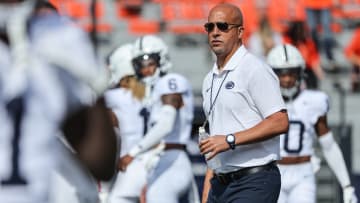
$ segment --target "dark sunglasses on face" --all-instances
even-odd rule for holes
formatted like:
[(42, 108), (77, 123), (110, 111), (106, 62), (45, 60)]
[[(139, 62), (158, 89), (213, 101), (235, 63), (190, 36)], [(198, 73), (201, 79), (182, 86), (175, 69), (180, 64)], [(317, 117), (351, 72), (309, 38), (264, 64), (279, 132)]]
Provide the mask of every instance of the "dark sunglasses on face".
[[(227, 30), (231, 29), (235, 27), (239, 27), (243, 25), (239, 24), (234, 24), (223, 22), (219, 22), (211, 23), (213, 22), (209, 22), (204, 24), (205, 30), (208, 32), (212, 32), (214, 30), (215, 26), (216, 25), (219, 30), (222, 31), (229, 31)], [(233, 27), (230, 27), (231, 26)]]

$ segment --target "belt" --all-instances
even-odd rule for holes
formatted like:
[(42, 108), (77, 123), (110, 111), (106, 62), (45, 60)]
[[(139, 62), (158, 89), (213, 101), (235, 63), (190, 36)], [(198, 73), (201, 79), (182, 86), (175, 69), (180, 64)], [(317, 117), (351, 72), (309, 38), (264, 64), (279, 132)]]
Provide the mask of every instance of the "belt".
[(259, 172), (268, 170), (273, 167), (276, 166), (276, 162), (274, 161), (271, 162), (265, 165), (250, 167), (244, 168), (237, 171), (228, 173), (224, 173), (214, 174), (214, 176), (218, 181), (224, 185), (227, 185), (233, 181), (241, 178), (248, 175), (257, 173)]
[(186, 151), (186, 145), (182, 144), (170, 143), (166, 143), (165, 146), (164, 150), (181, 150)]
[(311, 158), (311, 156), (300, 156), (298, 157), (282, 157), (282, 159), (278, 161), (278, 164), (285, 165), (299, 164), (301, 163), (310, 162)]

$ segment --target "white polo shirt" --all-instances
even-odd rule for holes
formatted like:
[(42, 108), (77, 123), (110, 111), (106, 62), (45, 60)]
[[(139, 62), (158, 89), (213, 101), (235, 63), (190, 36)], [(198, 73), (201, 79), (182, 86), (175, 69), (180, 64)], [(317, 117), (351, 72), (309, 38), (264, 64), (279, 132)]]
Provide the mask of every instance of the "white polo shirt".
[[(269, 66), (247, 51), (245, 47), (241, 46), (231, 58), (225, 66), (223, 71), (219, 73), (216, 63), (214, 64), (213, 68), (204, 79), (202, 91), (204, 112), (209, 120), (210, 130), (210, 135), (225, 135), (245, 130), (250, 128), (258, 124), (265, 118), (285, 108), (285, 105), (281, 95), (278, 79)], [(240, 168), (266, 164), (273, 160), (279, 159), (279, 136), (270, 139), (253, 144), (243, 145), (238, 145), (235, 150), (228, 150), (217, 155), (221, 162), (221, 167), (215, 170), (216, 173), (224, 173), (236, 170)], [(212, 111), (209, 116), (210, 105), (210, 100), (214, 105)]]

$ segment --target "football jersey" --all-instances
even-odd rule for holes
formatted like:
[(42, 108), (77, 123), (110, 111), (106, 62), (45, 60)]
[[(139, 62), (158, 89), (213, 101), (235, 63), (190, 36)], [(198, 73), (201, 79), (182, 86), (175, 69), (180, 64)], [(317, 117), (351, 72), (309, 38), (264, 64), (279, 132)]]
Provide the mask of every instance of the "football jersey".
[[(65, 108), (65, 98), (60, 82), (56, 76), (54, 71), (45, 64), (38, 61), (37, 67), (23, 73), (26, 77), (25, 79), (17, 73), (10, 70), (8, 65), (6, 75), (9, 77), (3, 78), (2, 88), (2, 110), (1, 115), (2, 129), (0, 132), (1, 145), (0, 143), (0, 199), (4, 202), (47, 202), (47, 194), (49, 183), (50, 170), (55, 166), (56, 162), (54, 147), (53, 136), (57, 133), (61, 118), (64, 116)], [(31, 60), (36, 61), (35, 57)]]
[(30, 35), (29, 47), (30, 61), (24, 69), (15, 68), (10, 53), (10, 49), (0, 41), (0, 68), (1, 74), (0, 83), (0, 120), (2, 124), (0, 132), (0, 202), (14, 202), (39, 203), (48, 202), (48, 196), (50, 185), (50, 176), (58, 161), (55, 138), (58, 133), (60, 124), (67, 114), (81, 106), (92, 103), (93, 95), (90, 88), (67, 70), (59, 67), (64, 64), (58, 64), (45, 54), (59, 56), (61, 60), (70, 63), (74, 61), (88, 61), (84, 63), (75, 63), (79, 69), (86, 70), (91, 73), (96, 63), (90, 46), (86, 40), (80, 40), (87, 35), (67, 21), (63, 21), (57, 16), (51, 16), (30, 21), (29, 37)]
[(289, 129), (288, 133), (280, 135), (281, 157), (292, 156), (305, 156), (314, 154), (313, 146), (313, 142), (317, 137), (316, 132), (314, 126), (320, 117), (326, 115), (329, 109), (328, 96), (324, 93), (319, 91), (309, 90), (304, 90), (292, 101), (286, 103), (289, 119)]
[(121, 135), (121, 151), (120, 156), (123, 156), (128, 153), (128, 151), (140, 141), (143, 137), (145, 129), (144, 128), (144, 122), (146, 122), (148, 115), (143, 108), (142, 102), (134, 97), (131, 91), (123, 88), (117, 88), (115, 89), (108, 90), (105, 94), (106, 103), (107, 107), (111, 109), (115, 114), (118, 120), (119, 124), (119, 135)]
[(179, 110), (178, 108), (174, 126), (172, 130), (163, 140), (167, 143), (175, 143), (186, 144), (190, 138), (192, 125), (194, 107), (193, 106), (193, 95), (191, 86), (186, 78), (178, 74), (173, 73), (169, 73), (158, 80), (153, 89), (152, 95), (152, 99), (153, 105), (151, 106), (149, 128), (154, 125), (159, 118), (159, 114), (158, 113), (162, 107), (163, 104), (161, 100), (161, 96), (168, 94), (181, 93), (184, 104)]

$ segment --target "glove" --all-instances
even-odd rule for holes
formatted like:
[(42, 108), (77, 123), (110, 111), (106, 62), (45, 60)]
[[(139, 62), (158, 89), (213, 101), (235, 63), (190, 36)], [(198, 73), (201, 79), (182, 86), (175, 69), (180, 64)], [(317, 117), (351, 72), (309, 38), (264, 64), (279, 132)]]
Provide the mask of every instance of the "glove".
[(159, 144), (153, 149), (147, 152), (147, 158), (145, 162), (145, 167), (148, 172), (155, 168), (158, 163), (160, 160), (160, 156), (162, 155), (165, 148), (165, 144), (163, 141)]
[(352, 186), (348, 186), (343, 189), (343, 195), (344, 203), (357, 203), (358, 201), (357, 202), (357, 197), (356, 197), (354, 188)]
[(315, 155), (312, 155), (311, 158), (311, 162), (310, 160), (313, 170), (313, 172), (316, 173), (320, 170), (321, 164), (321, 159)]

